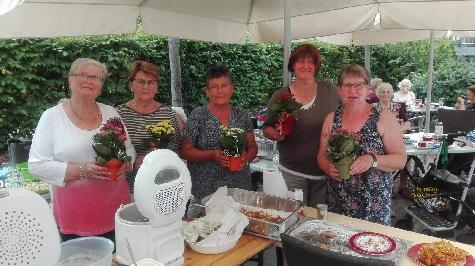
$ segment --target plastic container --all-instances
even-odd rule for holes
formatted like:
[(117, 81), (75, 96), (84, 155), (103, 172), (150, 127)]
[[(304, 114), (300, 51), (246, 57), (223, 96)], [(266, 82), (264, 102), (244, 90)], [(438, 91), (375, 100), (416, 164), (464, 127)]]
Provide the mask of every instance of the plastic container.
[(67, 241), (61, 243), (61, 255), (57, 266), (64, 266), (110, 266), (112, 263), (112, 254), (114, 247), (113, 242), (108, 239), (100, 237), (84, 237)]

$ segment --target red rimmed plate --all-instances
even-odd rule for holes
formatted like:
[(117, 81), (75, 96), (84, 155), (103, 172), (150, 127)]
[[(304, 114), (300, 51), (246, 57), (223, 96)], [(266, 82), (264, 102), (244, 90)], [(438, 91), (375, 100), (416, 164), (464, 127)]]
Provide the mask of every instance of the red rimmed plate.
[[(423, 243), (419, 243), (421, 244), (416, 244), (409, 249), (407, 253), (409, 257), (410, 257), (417, 263), (421, 265), (427, 265), (425, 264), (419, 260), (419, 251)], [(466, 266), (475, 266), (475, 259), (473, 256), (469, 256), (468, 258), (467, 256), (466, 263), (463, 265)]]
[(350, 237), (349, 242), (351, 248), (358, 252), (363, 254), (374, 255), (384, 255), (389, 253), (395, 250), (396, 246), (396, 242), (391, 237), (381, 234), (373, 232), (360, 232)]

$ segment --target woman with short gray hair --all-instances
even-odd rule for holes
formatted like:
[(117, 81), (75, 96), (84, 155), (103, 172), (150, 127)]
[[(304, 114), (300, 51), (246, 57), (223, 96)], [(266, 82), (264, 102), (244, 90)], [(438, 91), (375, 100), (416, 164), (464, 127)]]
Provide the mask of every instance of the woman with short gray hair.
[(393, 89), (391, 84), (387, 83), (383, 83), (376, 88), (376, 94), (380, 101), (380, 105), (385, 108), (391, 111), (395, 116), (399, 123), (402, 132), (404, 133), (410, 129), (410, 122), (408, 121), (408, 117), (405, 106), (399, 103), (391, 101), (394, 95)]

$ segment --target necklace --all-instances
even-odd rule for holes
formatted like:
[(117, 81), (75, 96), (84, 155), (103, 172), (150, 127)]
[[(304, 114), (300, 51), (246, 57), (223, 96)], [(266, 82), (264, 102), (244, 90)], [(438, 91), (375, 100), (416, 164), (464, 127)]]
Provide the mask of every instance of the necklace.
[[(78, 114), (73, 107), (72, 102), (71, 100), (69, 101), (70, 107), (74, 115), (84, 123), (86, 122), (86, 119), (81, 117), (81, 116), (78, 115)], [(97, 106), (95, 106), (96, 108), (96, 112), (94, 118), (89, 122), (95, 122), (97, 119), (98, 115)]]

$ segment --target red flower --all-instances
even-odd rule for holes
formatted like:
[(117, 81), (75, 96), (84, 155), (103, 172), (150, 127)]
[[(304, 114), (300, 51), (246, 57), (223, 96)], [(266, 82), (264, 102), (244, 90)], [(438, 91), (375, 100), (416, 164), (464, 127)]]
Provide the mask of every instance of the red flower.
[(269, 109), (270, 112), (273, 113), (276, 120), (275, 127), (279, 134), (285, 136), (291, 135), (294, 129), (295, 123), (297, 119), (296, 116), (302, 105), (296, 101), (292, 94), (288, 92), (285, 92), (278, 97), (277, 102), (272, 105)]
[(295, 116), (292, 115), (284, 112), (282, 112), (276, 124), (276, 129), (279, 133), (279, 134), (283, 136), (287, 136), (291, 134), (293, 132), (296, 120)]
[(295, 101), (295, 99), (292, 94), (288, 92), (285, 92), (279, 96), (277, 101), (280, 102), (287, 100), (291, 100)]

